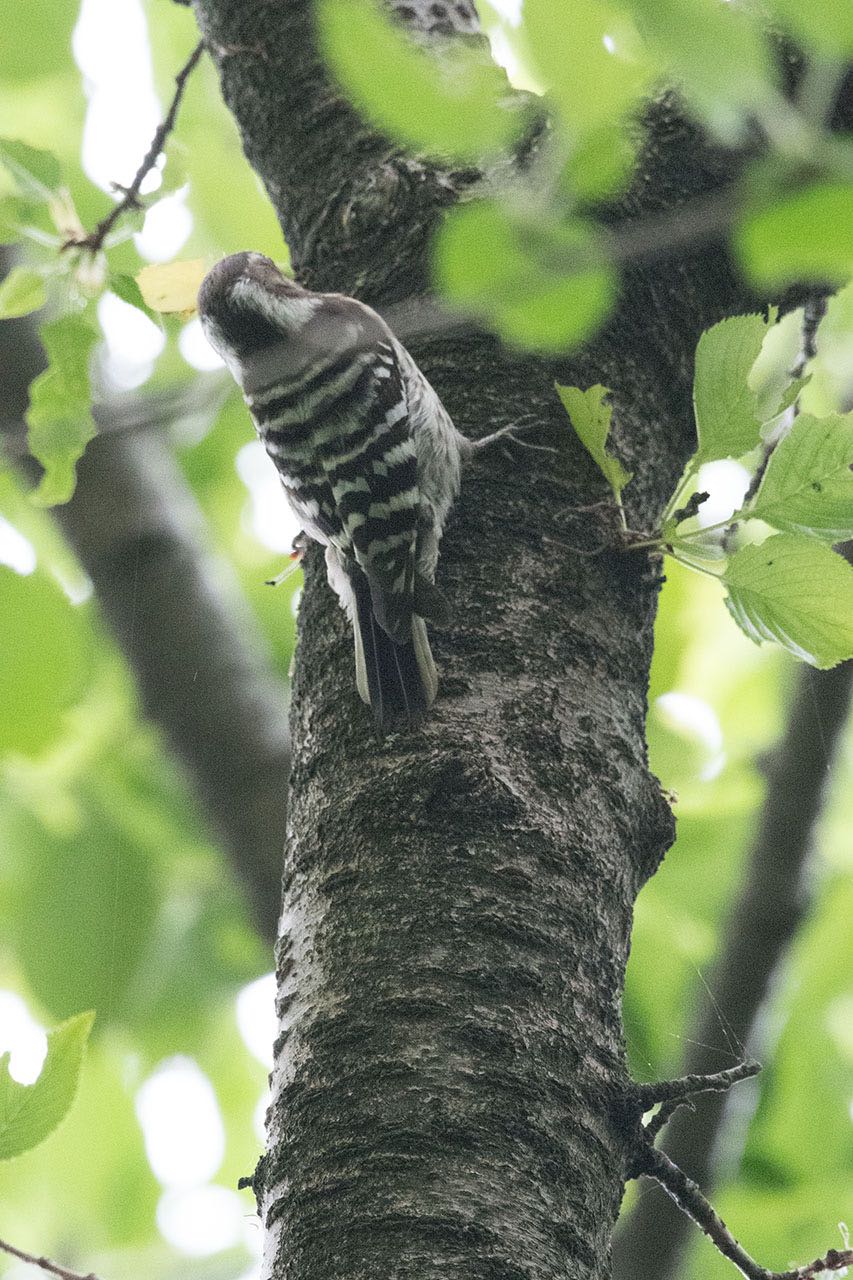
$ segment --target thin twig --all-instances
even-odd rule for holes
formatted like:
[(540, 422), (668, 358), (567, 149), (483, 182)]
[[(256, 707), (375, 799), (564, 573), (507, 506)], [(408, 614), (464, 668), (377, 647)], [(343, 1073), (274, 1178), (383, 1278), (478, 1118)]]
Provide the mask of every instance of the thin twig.
[(83, 249), (94, 255), (102, 249), (106, 237), (120, 218), (130, 209), (140, 207), (140, 191), (145, 178), (154, 166), (175, 123), (188, 78), (201, 57), (205, 47), (201, 40), (175, 78), (176, 89), (166, 116), (155, 132), (151, 143), (129, 187), (116, 189), (125, 191), (122, 200), (100, 221), (92, 232), (82, 238), (71, 238), (61, 248)]
[(692, 1106), (690, 1098), (671, 1098), (662, 1104), (660, 1108), (644, 1126), (644, 1134), (649, 1143), (654, 1143), (658, 1135), (675, 1112), (683, 1106)]
[(98, 1280), (97, 1276), (91, 1272), (84, 1274), (64, 1267), (43, 1256), (39, 1257), (26, 1252), (0, 1239), (0, 1249), (22, 1261), (37, 1267), (64, 1280)]
[(657, 1181), (677, 1204), (703, 1231), (722, 1254), (731, 1260), (748, 1280), (811, 1280), (823, 1272), (840, 1270), (853, 1264), (853, 1250), (830, 1250), (822, 1257), (800, 1267), (782, 1272), (773, 1272), (761, 1266), (744, 1250), (698, 1187), (663, 1151), (650, 1145), (645, 1148), (638, 1171)]
[(735, 1084), (757, 1074), (761, 1069), (760, 1064), (753, 1061), (745, 1061), (731, 1068), (712, 1074), (691, 1074), (675, 1079), (639, 1084), (635, 1085), (637, 1101), (646, 1109), (657, 1103), (680, 1099), (685, 1099), (695, 1094), (707, 1092), (725, 1092)]

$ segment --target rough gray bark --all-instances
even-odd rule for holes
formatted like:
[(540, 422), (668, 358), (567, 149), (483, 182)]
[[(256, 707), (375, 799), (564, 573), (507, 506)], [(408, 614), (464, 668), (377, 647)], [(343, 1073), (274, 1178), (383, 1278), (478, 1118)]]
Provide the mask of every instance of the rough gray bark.
[[(280, 905), (280, 849), (284, 833), (289, 752), (285, 685), (274, 676), (264, 642), (230, 569), (211, 554), (205, 520), (167, 445), (157, 431), (111, 432), (104, 422), (105, 432), (90, 444), (78, 468), (78, 486), (70, 502), (54, 509), (55, 518), (94, 585), (98, 602), (135, 677), (144, 713), (164, 731), (201, 802), (204, 820), (211, 823), (246, 894), (255, 920), (264, 937), (273, 939)], [(22, 421), (30, 382), (43, 368), (44, 354), (30, 319), (0, 322), (0, 395), (3, 405), (3, 437), (16, 464), (35, 482), (41, 470), (26, 450)]]
[[(720, 958), (709, 981), (709, 994), (688, 1037), (683, 1074), (712, 1072), (730, 1064), (733, 1046), (746, 1046), (751, 1057), (762, 1059), (764, 1050), (758, 1018), (771, 993), (775, 976), (811, 902), (807, 865), (836, 751), (848, 717), (853, 686), (853, 662), (822, 673), (803, 668), (798, 677), (785, 735), (768, 764), (766, 793), (761, 820), (748, 861), (747, 877), (725, 928)], [(695, 1228), (658, 1186), (651, 1185), (617, 1233), (613, 1273), (622, 1280), (671, 1280), (681, 1274), (685, 1251)], [(669, 1156), (710, 1195), (714, 1185), (725, 1101), (723, 1093), (698, 1096), (691, 1109), (677, 1112), (669, 1122), (663, 1147)]]
[[(621, 304), (607, 329), (573, 359), (557, 364), (511, 354), (482, 334), (440, 335), (409, 345), (459, 426), (473, 437), (532, 412), (556, 454), (495, 455), (471, 467), (444, 544), (438, 580), (451, 602), (454, 622), (434, 639), (442, 690), (424, 730), (376, 741), (354, 689), (350, 638), (314, 555), (308, 557), (293, 705), (294, 758), (278, 972), (280, 1017), (268, 1148), (254, 1182), (268, 1234), (264, 1276), (297, 1280), (487, 1277), (497, 1280), (605, 1278), (630, 1139), (623, 1108), (626, 1080), (619, 1006), (634, 898), (672, 838), (672, 817), (647, 766), (643, 724), (657, 580), (642, 556), (575, 554), (615, 534), (613, 512), (582, 510), (603, 495), (601, 483), (565, 423), (552, 380), (613, 387), (618, 448), (636, 476), (630, 522), (639, 528), (655, 519), (691, 448), (690, 386), (694, 345), (703, 327), (750, 304), (718, 245), (702, 253), (626, 270)], [(424, 286), (429, 233), (445, 205), (466, 192), (473, 179), (406, 157), (356, 119), (322, 75), (306, 0), (276, 5), (195, 0), (194, 8), (251, 160), (278, 211), (299, 274), (310, 286), (354, 292), (374, 303), (394, 303)], [(725, 181), (726, 172), (666, 99), (650, 113), (648, 142), (635, 189), (618, 216), (670, 208)], [(405, 5), (412, 25), (452, 24), (453, 5)]]

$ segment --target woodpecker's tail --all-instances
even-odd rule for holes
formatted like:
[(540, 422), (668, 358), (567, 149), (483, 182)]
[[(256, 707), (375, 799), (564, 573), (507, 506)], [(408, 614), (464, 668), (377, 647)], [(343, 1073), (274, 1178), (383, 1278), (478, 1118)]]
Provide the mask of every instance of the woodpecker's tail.
[(437, 690), (437, 676), (423, 619), (417, 615), (412, 618), (411, 640), (401, 644), (394, 641), (381, 626), (375, 616), (370, 587), (364, 574), (357, 569), (349, 575), (355, 599), (354, 623), (357, 687), (362, 699), (371, 706), (378, 728), (382, 731), (399, 722), (416, 723), (423, 718), (434, 700)]

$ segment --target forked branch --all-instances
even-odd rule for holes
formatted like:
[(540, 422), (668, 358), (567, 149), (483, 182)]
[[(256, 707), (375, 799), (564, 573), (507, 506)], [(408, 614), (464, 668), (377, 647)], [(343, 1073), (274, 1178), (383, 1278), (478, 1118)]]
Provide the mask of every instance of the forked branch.
[(754, 1062), (744, 1062), (731, 1069), (710, 1075), (689, 1075), (682, 1078), (635, 1086), (634, 1099), (641, 1113), (656, 1103), (663, 1103), (660, 1109), (646, 1125), (641, 1124), (629, 1168), (629, 1177), (647, 1176), (658, 1182), (677, 1205), (709, 1238), (720, 1252), (734, 1263), (747, 1280), (811, 1280), (823, 1273), (842, 1270), (853, 1264), (853, 1249), (830, 1249), (821, 1257), (799, 1267), (777, 1273), (763, 1267), (746, 1252), (696, 1184), (669, 1156), (654, 1145), (656, 1138), (666, 1122), (680, 1106), (689, 1105), (690, 1098), (700, 1093), (727, 1091), (733, 1084), (756, 1075), (761, 1066)]

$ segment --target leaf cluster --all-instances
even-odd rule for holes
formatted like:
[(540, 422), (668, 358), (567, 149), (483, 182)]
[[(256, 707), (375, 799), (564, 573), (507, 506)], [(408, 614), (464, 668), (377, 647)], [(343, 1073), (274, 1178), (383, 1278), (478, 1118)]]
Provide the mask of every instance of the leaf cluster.
[[(514, 42), (515, 76), (545, 94), (552, 125), (518, 175), (505, 161), (525, 141), (541, 98), (517, 93), (478, 45), (451, 50), (418, 47), (409, 41), (372, 0), (326, 0), (319, 8), (324, 51), (336, 76), (358, 108), (398, 143), (450, 165), (479, 163), (488, 179), (478, 198), (450, 210), (433, 245), (434, 281), (449, 303), (490, 326), (511, 345), (542, 351), (565, 351), (596, 331), (615, 305), (622, 263), (656, 243), (661, 229), (650, 226), (646, 244), (642, 224), (627, 238), (599, 219), (600, 207), (624, 191), (635, 170), (646, 102), (667, 87), (677, 89), (686, 110), (713, 140), (732, 148), (761, 135), (764, 146), (725, 198), (682, 209), (679, 234), (726, 236), (746, 278), (759, 290), (776, 291), (795, 281), (845, 282), (853, 269), (853, 145), (827, 128), (853, 41), (853, 20), (830, 0), (814, 6), (771, 0), (763, 14), (759, 6), (703, 0), (578, 0), (568, 10), (553, 0), (528, 0)], [(804, 53), (805, 69), (794, 101), (783, 92), (778, 59), (766, 22), (795, 38)]]
[[(726, 588), (726, 606), (737, 624), (754, 642), (773, 641), (817, 668), (827, 668), (853, 656), (853, 568), (831, 545), (853, 539), (853, 413), (818, 416), (806, 412), (794, 416), (795, 402), (809, 379), (790, 376), (764, 384), (756, 374), (763, 347), (777, 316), (771, 314), (729, 317), (702, 334), (696, 350), (693, 399), (698, 446), (666, 507), (658, 531), (633, 537), (633, 546), (663, 550), (690, 567), (717, 576)], [(613, 414), (608, 391), (599, 385), (586, 390), (556, 387), (577, 434), (606, 478), (623, 517), (622, 492), (631, 478), (606, 449)], [(702, 525), (701, 508), (708, 495), (694, 488), (701, 464), (728, 458), (749, 460), (754, 477), (743, 505), (722, 522)]]

